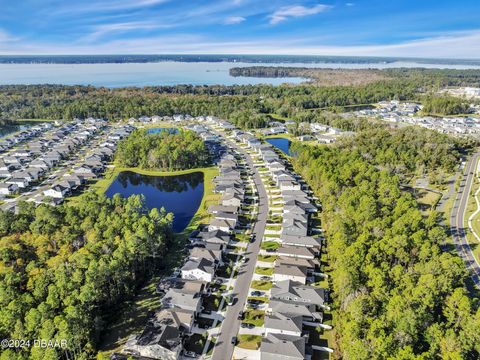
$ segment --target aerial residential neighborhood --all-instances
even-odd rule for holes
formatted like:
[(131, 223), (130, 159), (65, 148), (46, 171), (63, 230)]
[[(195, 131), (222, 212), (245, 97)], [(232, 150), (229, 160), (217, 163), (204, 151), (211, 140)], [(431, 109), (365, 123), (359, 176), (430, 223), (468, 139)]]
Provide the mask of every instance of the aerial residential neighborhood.
[(222, 0), (194, 1), (148, 0), (0, 1), (0, 360), (480, 360), (480, 5), (478, 1)]

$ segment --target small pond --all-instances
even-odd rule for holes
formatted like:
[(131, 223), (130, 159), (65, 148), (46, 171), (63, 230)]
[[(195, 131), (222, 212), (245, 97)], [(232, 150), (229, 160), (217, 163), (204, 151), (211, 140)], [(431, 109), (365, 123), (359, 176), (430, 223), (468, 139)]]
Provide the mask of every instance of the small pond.
[(165, 127), (163, 128), (149, 128), (147, 131), (148, 134), (158, 134), (164, 131), (169, 133), (170, 134), (175, 134), (179, 132), (179, 130), (178, 128), (170, 127)]
[(204, 177), (202, 172), (196, 172), (188, 174), (165, 176), (156, 176), (144, 175), (129, 171), (125, 171), (120, 173), (107, 190), (106, 195), (110, 197), (117, 193), (121, 194), (124, 197), (141, 194), (145, 196), (146, 205), (149, 209), (165, 207), (166, 211), (174, 213), (173, 228), (174, 232), (180, 232), (184, 230), (191, 220), (200, 206), (204, 191)]
[(24, 122), (19, 122), (4, 124), (0, 124), (0, 137), (3, 137), (16, 132), (25, 130), (35, 125), (42, 124), (38, 122), (30, 122), (26, 121)]
[(267, 138), (266, 141), (283, 152), (284, 153), (288, 155), (290, 155), (290, 148), (291, 142), (289, 139), (285, 138)]

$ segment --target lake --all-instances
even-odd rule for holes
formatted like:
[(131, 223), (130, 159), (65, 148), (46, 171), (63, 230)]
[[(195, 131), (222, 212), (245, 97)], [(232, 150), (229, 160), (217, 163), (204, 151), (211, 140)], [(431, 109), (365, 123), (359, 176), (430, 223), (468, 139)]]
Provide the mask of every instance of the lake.
[(0, 63), (0, 85), (15, 84), (51, 84), (104, 86), (110, 88), (136, 86), (140, 87), (145, 86), (189, 84), (194, 85), (230, 85), (265, 84), (278, 85), (284, 83), (300, 83), (307, 79), (297, 77), (279, 78), (244, 77), (234, 77), (229, 74), (230, 67), (266, 66), (308, 67), (346, 69), (363, 69), (372, 68), (377, 69), (409, 67), (468, 69), (476, 69), (480, 68), (477, 64), (453, 64), (420, 62), (404, 60), (400, 60), (388, 62), (356, 62), (353, 58), (350, 63), (345, 59), (341, 62), (248, 62), (234, 61), (212, 62), (205, 61), (191, 62), (174, 61), (113, 63)]
[(53, 84), (76, 85), (89, 85), (109, 87), (145, 86), (186, 84), (197, 85), (226, 85), (267, 84), (278, 85), (284, 83), (299, 83), (306, 80), (302, 78), (268, 78), (246, 77), (234, 77), (229, 74), (229, 69), (233, 67), (259, 65), (276, 65), (274, 64), (260, 64), (229, 62), (186, 62), (164, 61), (152, 63), (109, 63), (87, 64), (41, 64), (37, 63), (27, 64), (0, 64), (0, 85), (15, 84)]
[(178, 128), (170, 127), (166, 127), (162, 128), (151, 128), (147, 129), (147, 133), (150, 134), (158, 134), (163, 131), (167, 132), (170, 134), (175, 134), (179, 132), (179, 130)]
[(277, 148), (287, 155), (290, 155), (290, 148), (291, 142), (289, 139), (285, 138), (266, 138), (268, 139), (264, 139), (273, 146)]
[(5, 125), (0, 125), (0, 138), (16, 132), (25, 130), (35, 125), (41, 124), (37, 122), (16, 122), (18, 123), (14, 123)]
[(202, 172), (196, 172), (188, 174), (165, 176), (154, 176), (144, 175), (129, 171), (125, 171), (120, 173), (107, 190), (106, 194), (109, 198), (118, 193), (125, 197), (142, 194), (144, 195), (147, 208), (151, 209), (164, 207), (166, 211), (174, 213), (173, 228), (174, 232), (180, 232), (184, 230), (191, 220), (200, 206), (204, 191), (204, 177)]

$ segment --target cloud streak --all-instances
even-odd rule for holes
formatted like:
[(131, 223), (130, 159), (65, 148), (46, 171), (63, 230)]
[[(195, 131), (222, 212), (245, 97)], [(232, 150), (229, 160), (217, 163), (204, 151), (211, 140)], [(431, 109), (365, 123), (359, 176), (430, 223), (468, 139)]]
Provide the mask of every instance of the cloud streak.
[(230, 16), (232, 17), (227, 17), (224, 22), (224, 24), (228, 25), (232, 25), (239, 24), (245, 21), (246, 19), (245, 17), (239, 16)]
[(290, 18), (295, 18), (313, 15), (323, 12), (329, 9), (332, 6), (322, 4), (318, 4), (312, 7), (308, 7), (301, 5), (288, 6), (282, 7), (269, 16), (270, 20), (270, 24), (274, 25), (287, 20)]

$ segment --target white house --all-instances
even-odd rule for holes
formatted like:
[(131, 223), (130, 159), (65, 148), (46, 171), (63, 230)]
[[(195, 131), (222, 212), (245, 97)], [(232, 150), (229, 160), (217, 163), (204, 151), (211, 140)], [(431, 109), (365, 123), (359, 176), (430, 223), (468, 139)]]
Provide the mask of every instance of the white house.
[(18, 186), (16, 184), (0, 183), (0, 194), (5, 195), (10, 195), (14, 193), (14, 192), (18, 190)]

